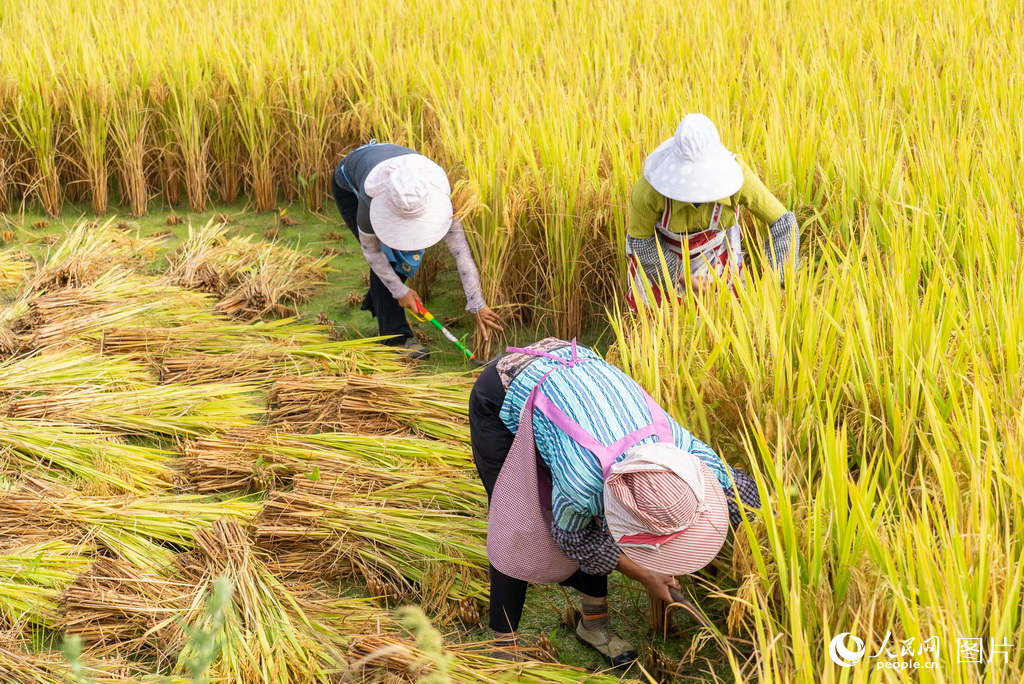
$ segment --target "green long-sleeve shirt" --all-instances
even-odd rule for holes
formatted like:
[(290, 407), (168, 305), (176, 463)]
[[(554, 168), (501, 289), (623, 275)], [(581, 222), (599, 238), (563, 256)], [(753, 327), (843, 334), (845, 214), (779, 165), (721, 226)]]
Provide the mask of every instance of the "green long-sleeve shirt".
[[(737, 159), (744, 173), (744, 182), (739, 191), (730, 197), (718, 201), (724, 205), (719, 225), (725, 229), (735, 223), (735, 205), (742, 205), (767, 226), (771, 225), (788, 212), (784, 206), (742, 160)], [(659, 193), (641, 176), (632, 189), (627, 234), (634, 239), (646, 239), (655, 235), (656, 226), (661, 219), (665, 209), (665, 197)], [(715, 202), (709, 202), (695, 205), (691, 203), (672, 200), (669, 231), (684, 235), (708, 230)]]

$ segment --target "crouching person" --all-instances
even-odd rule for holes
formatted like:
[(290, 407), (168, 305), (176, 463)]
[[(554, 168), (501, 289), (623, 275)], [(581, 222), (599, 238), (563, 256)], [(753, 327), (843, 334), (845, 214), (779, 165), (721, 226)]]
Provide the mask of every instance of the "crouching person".
[(518, 660), (516, 635), (529, 583), (559, 583), (582, 593), (582, 618), (575, 629), (578, 638), (598, 651), (611, 666), (623, 665), (638, 657), (635, 648), (617, 634), (608, 617), (608, 576), (614, 569), (642, 583), (655, 596), (671, 603), (670, 588), (679, 588), (675, 576), (696, 572), (712, 561), (722, 548), (729, 525), (741, 522), (741, 507), (760, 508), (756, 484), (744, 472), (727, 467), (716, 453), (673, 420), (636, 382), (577, 343), (548, 338), (523, 349), (511, 348), (481, 373), (470, 396), (469, 415), (474, 460), (490, 500), (487, 549), (490, 563), (490, 625), (502, 656)]

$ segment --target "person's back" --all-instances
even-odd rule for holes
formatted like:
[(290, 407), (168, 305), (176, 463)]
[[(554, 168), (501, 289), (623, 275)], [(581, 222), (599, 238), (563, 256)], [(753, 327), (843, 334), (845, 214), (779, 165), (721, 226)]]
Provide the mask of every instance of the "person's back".
[[(509, 386), (501, 411), (501, 418), (510, 431), (515, 434), (523, 407), (536, 384), (547, 375), (538, 390), (584, 432), (606, 446), (611, 446), (625, 437), (651, 424), (652, 410), (645, 391), (633, 379), (586, 347), (578, 345), (575, 352), (580, 361), (569, 367), (560, 367), (572, 358), (573, 350), (570, 345), (550, 352), (551, 357), (538, 357), (519, 372)], [(535, 408), (533, 415), (534, 436), (539, 454), (552, 473), (554, 520), (562, 530), (578, 530), (586, 527), (594, 516), (603, 513), (603, 480), (601, 467), (591, 450), (569, 435), (541, 410)], [(668, 423), (674, 445), (705, 460), (724, 486), (729, 485), (729, 475), (718, 456), (656, 405), (653, 409)], [(653, 434), (638, 441), (637, 445), (658, 442), (659, 436)]]

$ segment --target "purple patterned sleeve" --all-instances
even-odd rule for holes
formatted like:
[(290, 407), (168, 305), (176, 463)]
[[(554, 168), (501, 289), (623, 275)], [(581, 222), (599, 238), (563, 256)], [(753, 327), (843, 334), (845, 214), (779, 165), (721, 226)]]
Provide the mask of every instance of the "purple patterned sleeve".
[(788, 260), (792, 260), (794, 268), (799, 267), (799, 229), (793, 212), (788, 212), (770, 225), (768, 230), (769, 234), (765, 241), (764, 250), (770, 265), (779, 275), (780, 283), (784, 286), (784, 270)]
[[(761, 499), (757, 484), (747, 473), (735, 467), (732, 471), (734, 484), (725, 491), (729, 513), (730, 523), (734, 528), (739, 526), (744, 518), (753, 519), (752, 511), (761, 509)], [(741, 512), (737, 500), (744, 505), (745, 510)]]
[(463, 228), (459, 219), (455, 217), (444, 240), (454, 259), (465, 294), (467, 303), (466, 310), (472, 313), (476, 313), (486, 306), (483, 296), (479, 274)]
[(588, 526), (581, 530), (574, 532), (563, 530), (553, 523), (551, 527), (552, 535), (556, 545), (570, 558), (578, 562), (583, 573), (594, 575), (609, 575), (619, 563), (620, 550), (608, 532), (594, 520)]
[(662, 257), (665, 262), (672, 286), (679, 281), (681, 275), (684, 271), (684, 265), (681, 257), (663, 244), (660, 236), (656, 235), (651, 237), (641, 239), (630, 236), (626, 237), (627, 245), (639, 263), (650, 283), (664, 287), (665, 271), (662, 265)]
[(362, 253), (373, 271), (387, 287), (396, 301), (407, 294), (410, 288), (403, 283), (397, 275), (382, 250), (380, 241), (376, 236), (359, 231), (359, 240)]

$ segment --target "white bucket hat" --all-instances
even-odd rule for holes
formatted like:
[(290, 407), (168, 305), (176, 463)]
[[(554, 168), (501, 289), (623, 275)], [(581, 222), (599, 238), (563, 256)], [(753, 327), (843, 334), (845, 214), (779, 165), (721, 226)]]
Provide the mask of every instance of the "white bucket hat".
[(649, 155), (644, 165), (643, 176), (657, 192), (673, 200), (697, 203), (716, 201), (729, 197), (741, 188), (744, 179), (742, 170), (732, 153), (722, 145), (719, 134), (713, 122), (703, 114), (689, 114), (680, 123), (673, 136), (664, 142)]
[(447, 235), (453, 216), (453, 208), (450, 197), (451, 187), (443, 169), (424, 155), (410, 154), (392, 158), (380, 163), (370, 171), (364, 184), (364, 190), (373, 200), (370, 204), (370, 220), (375, 234), (382, 243), (393, 249), (404, 251), (417, 251), (431, 246)]
[(646, 569), (671, 575), (688, 574), (703, 568), (713, 560), (723, 546), (729, 524), (728, 505), (722, 488), (711, 470), (696, 456), (669, 443), (651, 443), (632, 448), (622, 460), (612, 465), (604, 491), (605, 514), (609, 532), (624, 554)]

